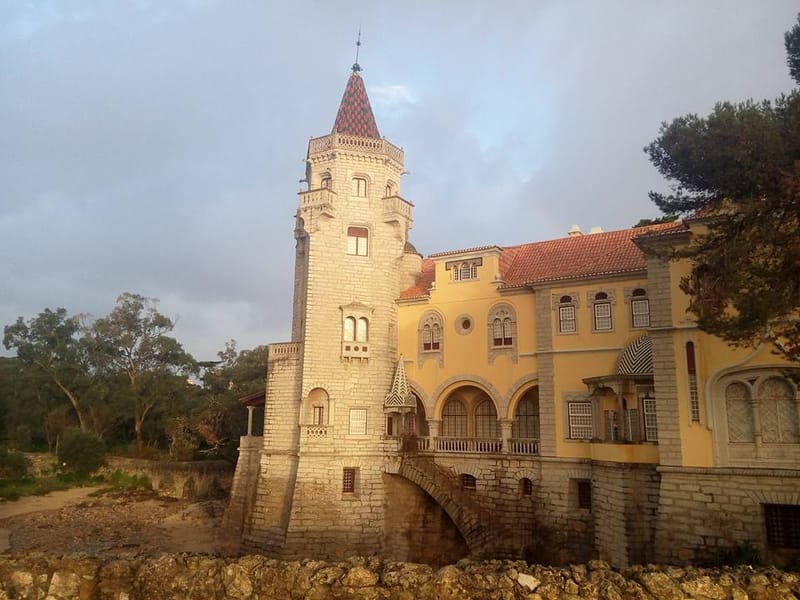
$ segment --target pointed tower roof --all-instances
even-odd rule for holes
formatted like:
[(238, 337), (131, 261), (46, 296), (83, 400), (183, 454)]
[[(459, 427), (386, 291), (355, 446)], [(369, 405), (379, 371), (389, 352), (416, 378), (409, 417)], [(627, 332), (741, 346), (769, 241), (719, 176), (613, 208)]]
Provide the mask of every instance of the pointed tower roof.
[(416, 407), (415, 397), (411, 394), (405, 371), (403, 357), (401, 356), (398, 361), (391, 389), (384, 399), (384, 407)]
[(360, 68), (356, 62), (346, 86), (332, 131), (332, 133), (340, 133), (363, 137), (380, 139), (380, 137), (376, 123), (366, 91), (363, 80), (359, 74)]

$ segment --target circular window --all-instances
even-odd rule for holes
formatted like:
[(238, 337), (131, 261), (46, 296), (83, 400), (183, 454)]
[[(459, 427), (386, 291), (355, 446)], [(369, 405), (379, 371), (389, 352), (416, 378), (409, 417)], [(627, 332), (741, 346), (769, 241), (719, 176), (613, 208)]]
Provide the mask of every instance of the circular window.
[(466, 314), (463, 314), (456, 318), (455, 322), (455, 326), (456, 332), (462, 335), (465, 335), (471, 332), (474, 326), (474, 321), (471, 316)]

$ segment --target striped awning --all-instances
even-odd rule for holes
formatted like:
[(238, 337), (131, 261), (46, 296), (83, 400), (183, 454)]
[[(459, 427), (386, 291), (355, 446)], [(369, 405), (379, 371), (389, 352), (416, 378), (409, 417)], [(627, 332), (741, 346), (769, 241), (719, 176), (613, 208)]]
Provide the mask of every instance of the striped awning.
[(628, 375), (653, 374), (652, 343), (651, 338), (645, 334), (634, 340), (621, 352), (618, 361), (616, 371), (616, 375)]

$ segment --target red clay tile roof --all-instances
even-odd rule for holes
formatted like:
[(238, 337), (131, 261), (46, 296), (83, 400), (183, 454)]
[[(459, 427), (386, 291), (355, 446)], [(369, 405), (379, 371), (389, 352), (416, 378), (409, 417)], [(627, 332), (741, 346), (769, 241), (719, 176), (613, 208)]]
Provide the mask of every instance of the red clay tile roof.
[(427, 296), (431, 285), (435, 278), (435, 264), (432, 259), (428, 258), (422, 260), (421, 276), (415, 285), (400, 293), (400, 299), (410, 299), (423, 297)]
[[(503, 248), (500, 260), (501, 277), (505, 288), (522, 287), (529, 284), (640, 271), (646, 268), (644, 253), (633, 243), (633, 238), (647, 234), (665, 234), (683, 230), (685, 226), (681, 221), (649, 226), (563, 238)], [(416, 285), (402, 292), (400, 299), (410, 299), (427, 296), (431, 285), (435, 279), (434, 261), (430, 258), (423, 260), (422, 275)], [(439, 256), (457, 253), (447, 252), (434, 255)]]
[(331, 133), (339, 133), (371, 138), (380, 138), (376, 123), (362, 78), (355, 70), (350, 76), (343, 95), (333, 128)]

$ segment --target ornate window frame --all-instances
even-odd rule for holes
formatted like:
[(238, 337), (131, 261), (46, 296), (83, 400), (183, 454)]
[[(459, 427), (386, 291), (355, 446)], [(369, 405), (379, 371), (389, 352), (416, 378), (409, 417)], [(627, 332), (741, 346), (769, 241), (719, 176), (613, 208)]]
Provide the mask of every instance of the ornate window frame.
[(510, 356), (513, 364), (518, 362), (517, 333), (517, 321), (516, 312), (513, 306), (507, 303), (498, 303), (491, 308), (488, 314), (487, 324), (488, 363), (492, 364), (497, 357), (503, 355)]
[(375, 309), (358, 302), (340, 306), (342, 322), (341, 327), (341, 358), (349, 360), (354, 358), (363, 359), (369, 359), (371, 346), (369, 338), (370, 323)]
[(438, 361), (439, 367), (443, 367), (444, 327), (444, 320), (442, 316), (438, 311), (432, 310), (427, 310), (421, 317), (418, 326), (418, 365), (420, 369), (425, 361), (431, 359)]
[[(556, 327), (556, 335), (574, 335), (578, 333), (578, 309), (580, 306), (578, 291), (555, 293), (551, 295), (552, 308), (556, 315), (555, 323)], [(573, 329), (569, 329), (570, 322), (572, 328)]]
[(451, 272), (451, 279), (453, 282), (466, 281), (473, 281), (478, 280), (478, 267), (483, 266), (483, 257), (453, 260), (445, 262), (445, 270)]
[(628, 314), (629, 312), (630, 327), (633, 329), (646, 329), (650, 327), (651, 317), (651, 305), (649, 296), (645, 287), (641, 286), (635, 287), (626, 287), (624, 290), (625, 303), (629, 306)]
[[(592, 332), (597, 333), (605, 333), (615, 331), (614, 307), (616, 304), (616, 295), (613, 289), (602, 288), (587, 291), (587, 303), (590, 307), (591, 311)], [(607, 326), (604, 325), (607, 321)]]

